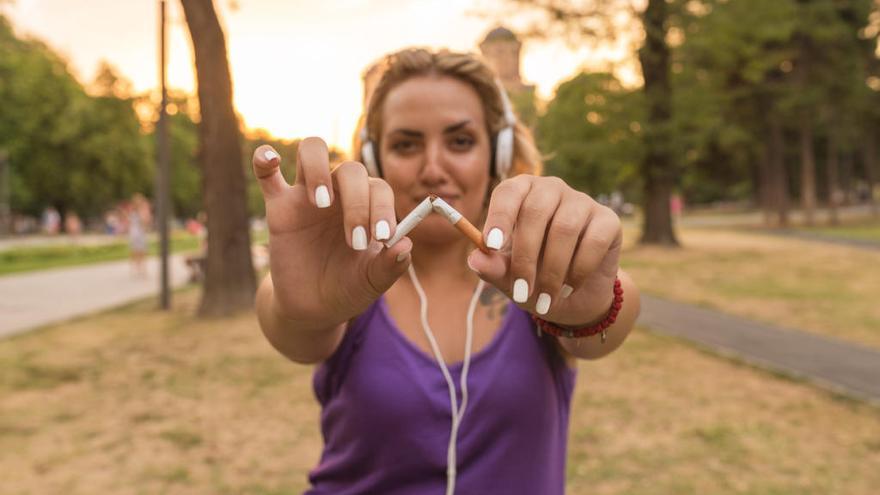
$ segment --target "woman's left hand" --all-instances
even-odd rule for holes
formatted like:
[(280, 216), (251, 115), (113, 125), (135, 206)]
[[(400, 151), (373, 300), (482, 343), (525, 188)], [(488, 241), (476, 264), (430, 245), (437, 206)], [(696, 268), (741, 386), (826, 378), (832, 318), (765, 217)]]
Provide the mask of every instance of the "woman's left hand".
[(520, 175), (501, 182), (493, 191), (482, 235), (490, 248), (490, 255), (475, 249), (468, 258), (468, 264), (482, 279), (498, 288), (526, 310), (554, 323), (574, 326), (594, 323), (605, 315), (612, 303), (614, 279), (617, 275), (622, 241), (622, 232), (619, 218), (611, 209), (600, 204), (589, 196), (570, 187), (561, 178)]

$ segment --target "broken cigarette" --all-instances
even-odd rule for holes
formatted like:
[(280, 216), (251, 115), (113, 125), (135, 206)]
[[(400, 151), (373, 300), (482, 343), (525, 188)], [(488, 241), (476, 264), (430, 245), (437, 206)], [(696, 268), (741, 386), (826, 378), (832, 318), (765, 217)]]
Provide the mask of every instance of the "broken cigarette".
[(430, 196), (424, 200), (416, 207), (398, 224), (393, 237), (384, 243), (386, 248), (390, 248), (412, 230), (426, 217), (433, 211), (433, 207)]
[(442, 199), (436, 196), (432, 195), (429, 197), (432, 201), (434, 211), (441, 214), (461, 232), (467, 237), (484, 253), (489, 254), (489, 251), (485, 243), (481, 232), (460, 213)]

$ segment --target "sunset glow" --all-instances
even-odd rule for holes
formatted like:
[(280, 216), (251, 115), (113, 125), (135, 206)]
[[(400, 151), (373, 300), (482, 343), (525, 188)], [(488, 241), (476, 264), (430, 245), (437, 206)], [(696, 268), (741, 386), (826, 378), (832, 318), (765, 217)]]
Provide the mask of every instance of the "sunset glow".
[[(298, 1), (252, 0), (215, 0), (225, 30), (234, 85), (236, 107), (248, 129), (264, 129), (276, 137), (293, 138), (316, 135), (347, 151), (362, 102), (361, 74), (365, 67), (386, 53), (408, 46), (448, 47), (455, 50), (476, 51), (478, 43), (489, 30), (498, 25), (497, 18), (478, 16), (475, 12), (501, 12), (495, 0), (467, 1), (338, 0), (326, 3)], [(100, 61), (107, 60), (132, 82), (135, 92), (154, 91), (158, 84), (157, 39), (158, 1), (78, 0), (18, 0), (3, 9), (19, 32), (40, 38), (71, 61), (72, 70), (82, 82), (90, 82)], [(622, 60), (623, 49), (591, 53), (586, 49), (574, 50), (560, 43), (525, 41), (521, 64), (524, 82), (536, 85), (539, 97), (550, 98), (557, 83), (568, 78), (584, 65), (597, 66), (607, 59)], [(177, 1), (169, 1), (169, 86), (191, 93), (195, 91), (191, 47), (181, 7)], [(631, 68), (624, 68), (620, 76), (631, 81), (636, 79)], [(507, 26), (516, 31), (516, 19), (505, 19)], [(78, 4), (79, 10), (71, 10), (71, 3)]]

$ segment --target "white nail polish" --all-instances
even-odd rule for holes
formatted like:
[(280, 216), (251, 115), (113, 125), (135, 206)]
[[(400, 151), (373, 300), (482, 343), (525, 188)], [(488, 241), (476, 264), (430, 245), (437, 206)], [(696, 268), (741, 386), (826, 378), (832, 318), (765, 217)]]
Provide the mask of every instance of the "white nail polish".
[(486, 241), (486, 246), (491, 249), (499, 250), (503, 243), (503, 235), (502, 231), (498, 228), (494, 228), (489, 231), (488, 237)]
[(276, 158), (280, 158), (280, 156), (274, 151), (272, 150), (268, 150), (264, 152), (264, 156), (265, 160), (270, 162), (274, 159)]
[(515, 280), (513, 291), (513, 298), (515, 302), (520, 303), (525, 303), (528, 298), (528, 282), (524, 279), (520, 278)]
[(375, 230), (375, 240), (385, 240), (390, 238), (390, 228), (389, 223), (385, 220), (381, 220), (376, 223)]
[(562, 298), (566, 298), (570, 296), (574, 289), (570, 286), (566, 284), (565, 283), (562, 287), (561, 294)]
[(407, 252), (403, 252), (397, 255), (396, 257), (396, 261), (399, 262), (403, 261), (409, 254), (408, 250)]
[(360, 251), (367, 249), (367, 240), (366, 231), (363, 226), (358, 226), (354, 228), (352, 236), (352, 243), (353, 249)]
[(536, 308), (537, 313), (543, 315), (547, 313), (549, 309), (551, 302), (551, 296), (546, 293), (541, 293), (537, 299)]
[(316, 203), (319, 208), (326, 208), (330, 206), (330, 202), (329, 191), (326, 185), (321, 185), (316, 188), (315, 195)]

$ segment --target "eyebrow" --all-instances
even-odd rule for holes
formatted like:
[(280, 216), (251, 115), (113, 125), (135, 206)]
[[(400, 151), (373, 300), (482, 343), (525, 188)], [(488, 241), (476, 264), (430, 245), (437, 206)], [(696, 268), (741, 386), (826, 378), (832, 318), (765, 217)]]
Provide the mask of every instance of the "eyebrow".
[[(455, 132), (468, 125), (471, 121), (469, 118), (460, 122), (451, 125), (446, 127), (443, 132), (445, 134)], [(407, 136), (416, 137), (420, 137), (424, 135), (421, 131), (411, 130), (412, 129), (399, 128), (399, 129), (392, 130), (390, 134), (399, 133), (403, 134)]]

